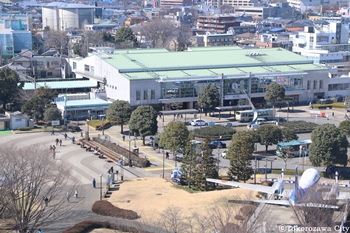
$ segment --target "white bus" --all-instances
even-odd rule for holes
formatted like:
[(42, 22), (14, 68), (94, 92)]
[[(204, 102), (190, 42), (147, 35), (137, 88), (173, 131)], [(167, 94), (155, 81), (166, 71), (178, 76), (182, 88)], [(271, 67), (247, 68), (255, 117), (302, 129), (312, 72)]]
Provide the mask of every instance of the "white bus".
[(251, 122), (255, 119), (259, 118), (263, 118), (266, 120), (273, 120), (275, 117), (276, 112), (272, 109), (257, 109), (255, 110), (249, 110), (239, 111), (235, 112), (235, 119), (240, 122)]

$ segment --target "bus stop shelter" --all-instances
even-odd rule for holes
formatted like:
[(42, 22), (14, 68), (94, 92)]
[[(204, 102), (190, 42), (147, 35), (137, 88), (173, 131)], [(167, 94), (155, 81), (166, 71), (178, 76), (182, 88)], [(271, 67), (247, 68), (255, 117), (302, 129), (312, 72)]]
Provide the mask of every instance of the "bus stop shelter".
[(195, 117), (196, 119), (196, 114), (200, 112), (196, 109), (186, 109), (182, 110), (178, 110), (160, 111), (159, 113), (159, 117), (161, 117), (163, 122), (163, 127), (164, 125), (164, 116), (171, 115), (173, 115), (174, 119), (173, 117), (174, 122), (176, 118), (183, 118), (184, 115), (184, 117), (185, 125), (186, 123), (186, 115), (189, 114), (193, 114), (195, 115), (194, 119)]

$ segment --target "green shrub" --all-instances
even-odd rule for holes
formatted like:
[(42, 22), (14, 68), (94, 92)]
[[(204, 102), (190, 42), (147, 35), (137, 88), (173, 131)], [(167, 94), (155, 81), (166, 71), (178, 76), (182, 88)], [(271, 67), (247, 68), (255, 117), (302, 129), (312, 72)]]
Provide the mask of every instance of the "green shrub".
[(28, 127), (19, 127), (18, 130), (21, 131), (28, 131), (31, 129)]
[(208, 136), (213, 140), (221, 138), (226, 139), (228, 138), (231, 139), (234, 133), (235, 135), (236, 131), (236, 130), (230, 127), (228, 127), (220, 125), (213, 125), (215, 126), (199, 128), (193, 130), (194, 137), (200, 138), (204, 138)]
[(113, 205), (109, 202), (105, 200), (100, 200), (102, 201), (97, 201), (93, 204), (92, 208), (92, 212), (93, 212), (100, 215), (126, 219), (133, 220), (140, 218), (137, 213), (131, 210), (127, 210), (119, 208)]
[(71, 123), (68, 124), (68, 129), (69, 129), (73, 132), (80, 132), (81, 130), (81, 128), (75, 124)]
[[(86, 233), (90, 232), (95, 229), (102, 228), (117, 230), (124, 232), (137, 233), (141, 232), (137, 228), (123, 225), (119, 225), (114, 223), (111, 223), (106, 221), (86, 220), (85, 220), (62, 232), (65, 233)], [(151, 232), (145, 231), (141, 231), (144, 233), (149, 233)]]
[(307, 132), (311, 132), (319, 125), (311, 122), (301, 121), (291, 121), (289, 122), (281, 122), (279, 125), (283, 126), (285, 128), (289, 128), (295, 131), (295, 133)]

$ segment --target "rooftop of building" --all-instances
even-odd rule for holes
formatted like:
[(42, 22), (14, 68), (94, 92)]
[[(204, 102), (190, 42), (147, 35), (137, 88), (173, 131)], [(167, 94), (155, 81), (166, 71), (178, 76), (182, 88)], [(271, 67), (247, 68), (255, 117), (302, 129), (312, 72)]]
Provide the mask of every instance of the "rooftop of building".
[[(36, 82), (36, 84), (37, 88), (45, 86), (49, 87), (51, 89), (65, 89), (80, 88), (84, 88), (97, 87), (97, 83), (93, 81), (87, 80), (60, 80), (62, 81), (43, 82)], [(25, 83), (23, 89), (24, 90), (34, 90), (34, 83)]]
[(94, 106), (101, 105), (107, 105), (111, 104), (111, 102), (97, 98), (96, 99), (92, 99), (78, 100), (70, 100), (66, 101), (66, 104), (64, 101), (56, 102), (57, 106), (58, 105), (69, 107), (73, 107), (78, 106), (82, 108), (94, 105)]
[(301, 56), (280, 48), (263, 48), (245, 49), (235, 46), (225, 47), (194, 47), (185, 52), (170, 52), (164, 49), (149, 49), (117, 50), (112, 54), (100, 54), (96, 55), (117, 69), (121, 75), (130, 80), (154, 79), (159, 80), (183, 79), (190, 80), (201, 79), (204, 77), (218, 77), (222, 72), (225, 76), (246, 77), (249, 72), (256, 76), (295, 74), (304, 74), (309, 71), (325, 70), (327, 68), (313, 64), (313, 61)]
[(130, 79), (155, 79), (163, 77), (195, 77), (212, 76), (222, 73), (236, 75), (245, 74), (248, 72), (254, 72), (254, 74), (265, 74), (270, 73), (273, 69), (275, 73), (286, 72), (300, 72), (306, 70), (320, 70), (324, 68), (312, 64), (313, 61), (284, 49), (278, 48), (263, 48), (245, 49), (235, 46), (224, 46), (222, 47), (201, 47), (189, 48), (189, 50), (184, 52), (170, 52), (164, 49), (132, 50), (119, 50), (109, 55), (100, 54), (96, 55), (117, 69), (121, 74)]

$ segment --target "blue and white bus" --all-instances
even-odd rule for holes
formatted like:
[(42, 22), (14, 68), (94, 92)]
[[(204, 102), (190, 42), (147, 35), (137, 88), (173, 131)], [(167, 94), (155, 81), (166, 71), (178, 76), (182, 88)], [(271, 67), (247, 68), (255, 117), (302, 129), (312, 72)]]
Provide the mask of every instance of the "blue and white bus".
[(283, 149), (288, 148), (288, 153), (289, 153), (293, 154), (291, 156), (297, 157), (301, 156), (300, 155), (301, 152), (303, 157), (308, 155), (308, 150), (310, 143), (311, 145), (311, 140), (294, 140), (296, 141), (284, 142), (278, 143), (276, 147), (276, 152), (277, 156), (281, 157), (283, 154)]

